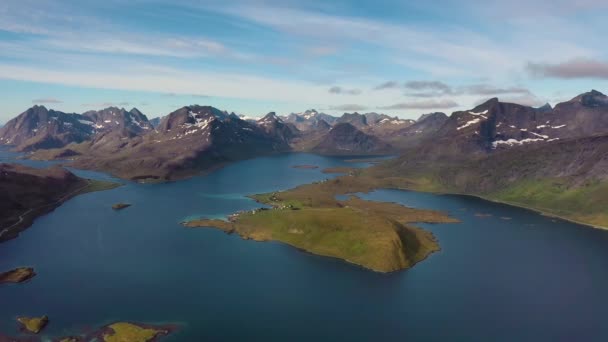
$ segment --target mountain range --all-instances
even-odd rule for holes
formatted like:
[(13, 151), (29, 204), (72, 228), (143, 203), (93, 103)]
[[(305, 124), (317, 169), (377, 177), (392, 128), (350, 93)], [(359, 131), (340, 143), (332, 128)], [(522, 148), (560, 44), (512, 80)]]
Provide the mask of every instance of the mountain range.
[[(9, 145), (20, 151), (33, 151), (30, 158), (47, 159), (71, 159), (74, 167), (102, 170), (124, 178), (168, 180), (183, 178), (237, 160), (267, 154), (295, 151), (310, 152), (331, 155), (357, 155), (390, 154), (402, 155), (400, 167), (393, 168), (406, 170), (412, 161), (408, 156), (417, 156), (413, 164), (437, 165), (483, 160), (493, 166), (492, 160), (545, 149), (555, 154), (557, 147), (576, 140), (585, 146), (599, 144), (596, 140), (584, 139), (608, 134), (608, 97), (594, 89), (552, 107), (548, 105), (538, 108), (503, 102), (493, 98), (468, 110), (455, 112), (448, 116), (443, 113), (431, 113), (423, 115), (417, 120), (405, 120), (378, 113), (344, 113), (340, 118), (313, 110), (281, 116), (272, 112), (259, 119), (253, 119), (226, 112), (210, 106), (186, 106), (152, 122), (136, 108), (129, 111), (113, 107), (81, 114), (59, 112), (40, 106), (34, 106), (8, 122), (0, 130), (0, 144)], [(513, 150), (526, 152), (501, 153)]]

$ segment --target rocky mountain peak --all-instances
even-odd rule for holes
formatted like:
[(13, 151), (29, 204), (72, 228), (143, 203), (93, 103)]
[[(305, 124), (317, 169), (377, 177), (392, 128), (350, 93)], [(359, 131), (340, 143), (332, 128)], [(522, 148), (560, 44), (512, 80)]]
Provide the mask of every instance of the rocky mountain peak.
[(428, 119), (438, 118), (443, 119), (447, 119), (448, 117), (445, 113), (441, 112), (436, 112), (432, 113), (429, 113), (421, 115), (416, 122), (421, 122)]
[(589, 107), (595, 107), (608, 106), (608, 97), (602, 93), (596, 90), (590, 90), (592, 91), (581, 94), (573, 99), (574, 101), (579, 102), (584, 106)]

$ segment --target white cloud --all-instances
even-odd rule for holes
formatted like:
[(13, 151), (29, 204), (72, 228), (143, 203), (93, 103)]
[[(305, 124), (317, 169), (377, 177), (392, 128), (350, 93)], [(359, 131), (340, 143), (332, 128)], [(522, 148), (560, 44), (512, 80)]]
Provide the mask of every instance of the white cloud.
[(55, 104), (62, 103), (64, 102), (55, 98), (38, 98), (40, 99), (36, 99), (32, 100), (32, 103), (37, 104)]

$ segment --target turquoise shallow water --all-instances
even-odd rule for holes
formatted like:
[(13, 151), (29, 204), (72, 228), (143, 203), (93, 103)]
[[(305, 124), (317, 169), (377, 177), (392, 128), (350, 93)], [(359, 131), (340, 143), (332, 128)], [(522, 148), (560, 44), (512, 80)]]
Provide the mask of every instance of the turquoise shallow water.
[[(546, 341), (607, 341), (608, 327), (604, 322), (608, 309), (608, 233), (539, 215), (529, 211), (462, 196), (445, 196), (382, 189), (362, 196), (369, 199), (398, 202), (410, 206), (443, 210), (464, 221), (460, 224), (421, 225), (435, 233), (443, 249), (412, 269), (387, 275), (373, 273), (339, 261), (311, 255), (276, 242), (257, 243), (211, 229), (186, 229), (178, 224), (186, 218), (201, 216), (222, 217), (236, 211), (259, 207), (244, 195), (283, 189), (331, 177), (320, 172), (324, 167), (350, 165), (341, 159), (302, 154), (289, 154), (249, 160), (230, 165), (207, 176), (167, 184), (138, 184), (129, 182), (114, 190), (78, 196), (39, 220), (18, 238), (0, 245), (0, 270), (25, 265), (35, 266), (38, 276), (25, 285), (0, 287), (0, 332), (15, 334), (14, 316), (48, 314), (52, 322), (44, 333), (50, 337), (73, 333), (119, 320), (181, 324), (180, 331), (165, 341), (240, 340), (308, 340), (509, 341), (523, 340)], [(115, 202), (130, 202), (133, 206), (117, 213), (109, 208)], [(97, 172), (75, 171), (84, 176), (110, 178)], [(320, 169), (293, 169), (297, 164), (316, 164)], [(14, 157), (0, 153), (0, 160)], [(492, 215), (479, 218), (476, 213)]]

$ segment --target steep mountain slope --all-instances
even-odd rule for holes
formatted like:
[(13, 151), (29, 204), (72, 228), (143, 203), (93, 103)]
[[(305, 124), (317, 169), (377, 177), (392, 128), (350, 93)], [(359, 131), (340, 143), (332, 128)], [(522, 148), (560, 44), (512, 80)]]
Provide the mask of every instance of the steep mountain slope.
[(599, 135), (589, 137), (564, 139), (551, 142), (516, 146), (493, 153), (459, 160), (430, 158), (424, 151), (417, 149), (411, 150), (399, 159), (387, 162), (374, 170), (378, 177), (403, 177), (409, 180), (411, 188), (419, 190), (469, 194), (520, 205), (590, 224), (608, 227), (608, 152), (608, 135)]
[(448, 117), (445, 113), (437, 112), (422, 115), (419, 119), (410, 125), (391, 132), (386, 135), (388, 141), (395, 146), (402, 148), (409, 148), (415, 146), (419, 143), (432, 138), (448, 119)]
[(608, 132), (608, 97), (600, 92), (594, 90), (582, 94), (569, 101), (557, 104), (551, 112), (547, 112), (543, 117), (543, 132), (559, 138), (581, 137)]
[(358, 129), (350, 123), (338, 123), (329, 131), (311, 151), (316, 153), (333, 155), (352, 154), (382, 154), (389, 153), (394, 150), (389, 144), (374, 136), (365, 133)]

